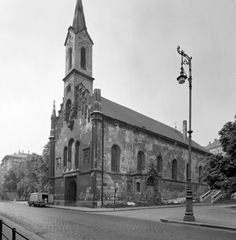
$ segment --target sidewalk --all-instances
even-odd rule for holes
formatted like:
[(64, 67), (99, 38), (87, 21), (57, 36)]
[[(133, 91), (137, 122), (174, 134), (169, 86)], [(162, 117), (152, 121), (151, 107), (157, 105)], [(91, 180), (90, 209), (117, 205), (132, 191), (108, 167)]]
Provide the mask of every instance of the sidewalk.
[(174, 215), (159, 219), (163, 222), (189, 225), (201, 227), (214, 228), (228, 230), (236, 231), (236, 206), (234, 205), (214, 205), (212, 206), (208, 206), (208, 208), (198, 206), (193, 209), (195, 220), (194, 222), (189, 222), (183, 221), (184, 214), (184, 210), (182, 215)]
[(226, 204), (203, 204), (194, 204), (193, 209), (195, 220), (195, 222), (189, 222), (183, 221), (183, 217), (185, 212), (185, 205), (169, 205), (163, 206), (141, 207), (119, 208), (114, 209), (112, 208), (95, 208), (75, 207), (52, 205), (49, 207), (56, 208), (84, 212), (97, 213), (128, 217), (158, 221), (169, 223), (183, 224), (196, 226), (201, 227), (215, 228), (236, 231), (236, 205)]

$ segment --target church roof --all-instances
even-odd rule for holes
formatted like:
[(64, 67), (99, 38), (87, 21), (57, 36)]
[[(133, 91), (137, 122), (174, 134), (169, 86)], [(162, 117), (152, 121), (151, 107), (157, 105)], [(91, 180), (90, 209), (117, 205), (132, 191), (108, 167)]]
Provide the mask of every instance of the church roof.
[(77, 32), (83, 29), (87, 29), (86, 26), (86, 24), (84, 14), (82, 2), (82, 0), (77, 0), (74, 16), (73, 23), (72, 25), (75, 30), (75, 32)]
[[(103, 97), (101, 98), (102, 110), (103, 114), (108, 117), (121, 121), (148, 131), (152, 132), (161, 136), (167, 139), (181, 143), (185, 145), (188, 145), (188, 138), (186, 141), (183, 137), (183, 134), (177, 130), (166, 125), (160, 122), (146, 116), (128, 108), (111, 101)], [(192, 147), (206, 153), (209, 153), (205, 148), (193, 141), (192, 142)]]

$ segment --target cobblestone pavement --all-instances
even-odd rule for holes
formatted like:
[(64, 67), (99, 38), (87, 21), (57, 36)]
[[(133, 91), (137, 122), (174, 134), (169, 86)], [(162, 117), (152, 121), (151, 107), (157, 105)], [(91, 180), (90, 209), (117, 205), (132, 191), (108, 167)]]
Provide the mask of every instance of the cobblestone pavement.
[[(236, 229), (236, 206), (232, 205), (222, 205), (213, 204), (209, 205), (202, 205), (194, 206), (193, 209), (195, 219), (195, 223), (202, 223), (215, 225), (222, 226), (228, 226)], [(151, 209), (147, 209), (136, 211), (122, 211), (104, 212), (103, 214), (115, 216), (119, 216), (133, 218), (144, 219), (148, 220), (159, 221), (161, 218), (178, 220), (182, 221), (185, 211), (185, 206), (180, 207), (167, 208)]]
[(121, 240), (125, 239), (132, 240), (146, 239), (165, 240), (214, 240), (236, 240), (236, 233), (232, 231), (229, 231), (214, 229), (201, 228), (183, 225), (173, 224), (168, 224), (157, 221), (153, 221), (145, 219), (138, 219), (107, 215), (103, 214), (85, 213), (74, 211), (51, 208), (43, 208), (29, 207), (26, 205), (11, 203), (0, 202), (0, 215), (20, 225), (26, 229), (33, 232), (45, 239), (70, 240), (74, 239), (78, 240), (82, 239), (83, 240), (100, 240)]

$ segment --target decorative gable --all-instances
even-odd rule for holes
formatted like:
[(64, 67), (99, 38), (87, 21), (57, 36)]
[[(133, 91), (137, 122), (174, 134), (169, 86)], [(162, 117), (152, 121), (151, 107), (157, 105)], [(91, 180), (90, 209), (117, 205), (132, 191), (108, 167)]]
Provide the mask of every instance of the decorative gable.
[(155, 181), (158, 177), (158, 174), (156, 170), (155, 170), (153, 166), (152, 166), (150, 170), (147, 174), (147, 179), (150, 177), (154, 177), (155, 179)]

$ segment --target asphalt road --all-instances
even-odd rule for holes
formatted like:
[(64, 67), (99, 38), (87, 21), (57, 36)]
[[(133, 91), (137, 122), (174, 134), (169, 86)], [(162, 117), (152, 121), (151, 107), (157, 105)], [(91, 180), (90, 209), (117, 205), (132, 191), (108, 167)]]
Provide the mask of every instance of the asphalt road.
[(214, 229), (201, 228), (193, 226), (165, 223), (145, 219), (138, 218), (118, 216), (107, 215), (103, 213), (96, 214), (92, 213), (86, 213), (75, 211), (45, 207), (37, 208), (15, 203), (0, 202), (0, 215), (18, 224), (29, 231), (33, 232), (41, 237), (45, 239), (70, 240), (74, 239), (79, 240), (96, 240), (121, 240), (126, 239), (131, 240), (148, 239), (163, 240), (161, 239), (170, 240), (170, 239), (177, 240), (236, 240), (236, 232)]

